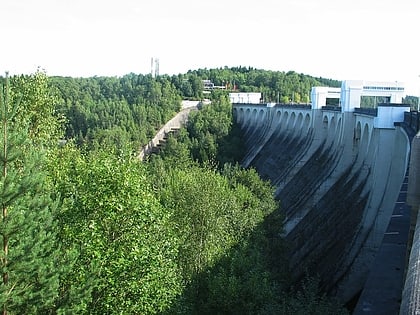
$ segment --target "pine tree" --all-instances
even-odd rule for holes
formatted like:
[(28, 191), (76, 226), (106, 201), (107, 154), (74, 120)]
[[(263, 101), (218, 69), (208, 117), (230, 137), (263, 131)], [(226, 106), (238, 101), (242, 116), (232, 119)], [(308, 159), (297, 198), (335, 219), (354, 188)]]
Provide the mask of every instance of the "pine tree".
[(1, 249), (0, 256), (0, 271), (2, 275), (2, 280), (0, 286), (0, 306), (4, 315), (9, 314), (36, 314), (45, 313), (53, 308), (58, 294), (59, 282), (59, 274), (57, 264), (60, 260), (59, 250), (57, 246), (54, 213), (55, 206), (46, 189), (46, 175), (43, 170), (42, 155), (42, 150), (33, 146), (28, 136), (28, 129), (23, 128), (19, 117), (18, 102), (12, 100), (7, 73), (3, 86), (0, 90), (0, 205), (1, 209), (0, 238)]

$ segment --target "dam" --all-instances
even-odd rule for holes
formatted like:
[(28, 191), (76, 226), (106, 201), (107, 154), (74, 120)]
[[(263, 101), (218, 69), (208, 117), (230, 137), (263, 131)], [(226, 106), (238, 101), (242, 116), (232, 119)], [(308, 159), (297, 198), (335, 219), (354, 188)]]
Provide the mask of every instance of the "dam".
[[(275, 197), (279, 200), (285, 218), (283, 230), (279, 231), (290, 244), (290, 265), (294, 278), (298, 279), (308, 272), (319, 275), (323, 290), (346, 303), (358, 298), (364, 291), (367, 281), (375, 270), (375, 263), (384, 241), (389, 240), (398, 248), (398, 260), (404, 266), (392, 267), (396, 274), (389, 275), (398, 280), (397, 289), (387, 306), (394, 313), (400, 307), (398, 299), (402, 289), (409, 223), (409, 215), (402, 192), (407, 183), (407, 173), (409, 164), (411, 139), (403, 123), (411, 106), (402, 103), (404, 88), (403, 83), (347, 80), (342, 82), (341, 88), (313, 87), (311, 93), (311, 105), (246, 103), (238, 102), (231, 98), (235, 120), (241, 128), (246, 142), (246, 153), (241, 165), (255, 168), (262, 178), (270, 180), (276, 188)], [(388, 230), (393, 218), (406, 220), (394, 231)], [(364, 98), (374, 101), (374, 106), (365, 109), (361, 105)], [(358, 306), (359, 313), (369, 312), (371, 306)], [(374, 289), (364, 299), (369, 300)]]

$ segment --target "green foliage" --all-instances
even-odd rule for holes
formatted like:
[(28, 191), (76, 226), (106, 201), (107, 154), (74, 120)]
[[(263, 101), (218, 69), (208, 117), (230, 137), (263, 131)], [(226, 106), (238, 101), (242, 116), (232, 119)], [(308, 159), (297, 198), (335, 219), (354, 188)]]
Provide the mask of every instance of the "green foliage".
[(211, 169), (193, 166), (187, 170), (179, 169), (172, 170), (167, 173), (161, 194), (162, 203), (166, 209), (171, 209), (171, 219), (176, 225), (181, 242), (180, 253), (179, 257), (185, 279), (189, 279), (210, 266), (247, 233), (251, 231), (265, 216), (259, 200), (244, 186), (231, 187), (227, 179)]
[(203, 95), (203, 85), (202, 80), (197, 74), (193, 73), (194, 74), (188, 74), (184, 76), (178, 76), (178, 78), (173, 78), (173, 82), (177, 83), (177, 86), (180, 90), (184, 98), (189, 99), (198, 99), (198, 100), (202, 99)]
[[(267, 303), (273, 302), (270, 298), (274, 293), (275, 284), (268, 271), (264, 251), (267, 241), (261, 231), (261, 225), (265, 217), (276, 209), (277, 205), (273, 198), (271, 185), (263, 183), (254, 171), (249, 177), (244, 174), (248, 171), (235, 167), (225, 174), (237, 174), (230, 178), (209, 167), (190, 163), (188, 168), (170, 168), (166, 165), (161, 165), (165, 170), (156, 175), (161, 180), (156, 188), (162, 204), (171, 214), (171, 220), (180, 240), (178, 261), (186, 287), (182, 299), (167, 312), (171, 314), (245, 314), (247, 309), (249, 314)], [(260, 190), (257, 194), (251, 189), (255, 188)], [(152, 165), (156, 166), (156, 159)], [(161, 160), (165, 164), (168, 160)]]
[(68, 120), (65, 135), (66, 139), (76, 139), (78, 145), (84, 145), (91, 150), (100, 147), (115, 146), (120, 149), (135, 151), (141, 146), (147, 143), (154, 135), (156, 131), (180, 109), (180, 95), (168, 78), (163, 76), (156, 79), (148, 76), (130, 74), (119, 78), (98, 77), (73, 79), (58, 77), (52, 78), (51, 87), (56, 90), (58, 95), (57, 108)]
[(176, 157), (174, 162), (179, 165), (183, 163), (186, 159), (190, 158), (201, 163), (205, 163), (209, 162), (218, 164), (221, 168), (226, 163), (236, 163), (240, 161), (245, 151), (239, 126), (233, 123), (233, 118), (231, 105), (225, 94), (219, 93), (213, 93), (212, 104), (203, 106), (201, 110), (193, 112), (190, 115), (186, 128), (182, 128), (178, 135), (169, 139), (161, 155), (167, 159), (172, 159)]
[[(212, 104), (191, 115), (188, 125), (175, 136), (169, 138), (165, 149), (160, 156), (151, 157), (148, 163), (142, 163), (132, 158), (132, 153), (151, 138), (159, 127), (179, 111), (181, 98), (203, 99), (203, 79), (211, 79), (215, 84), (247, 91), (262, 91), (266, 100), (280, 97), (297, 102), (304, 101), (312, 83), (323, 81), (292, 72), (282, 73), (240, 67), (191, 71), (184, 75), (152, 77), (130, 74), (120, 78), (48, 78), (39, 70), (35, 75), (12, 78), (13, 90), (2, 95), (2, 117), (0, 199), (3, 209), (3, 220), (0, 225), (3, 249), (1, 260), (3, 280), (0, 304), (12, 314), (227, 314), (320, 313), (333, 314), (334, 307), (310, 284), (298, 295), (286, 295), (288, 284), (285, 244), (281, 236), (282, 215), (273, 197), (273, 187), (260, 179), (255, 170), (245, 170), (234, 164), (242, 158), (243, 148), (240, 130), (232, 122), (232, 110), (225, 91), (212, 91)], [(61, 135), (61, 116), (66, 117), (65, 138), (68, 143), (59, 149), (56, 144)], [(325, 79), (325, 84), (336, 84)]]
[(11, 101), (16, 103), (19, 119), (15, 124), (21, 124), (16, 128), (27, 128), (29, 138), (38, 144), (50, 146), (55, 146), (57, 142), (63, 135), (62, 124), (65, 118), (57, 112), (55, 107), (57, 99), (49, 87), (49, 79), (44, 72), (38, 70), (35, 74), (10, 77), (10, 83), (13, 88), (11, 92)]
[[(188, 72), (183, 78), (198, 77), (203, 80), (207, 79), (212, 81), (216, 86), (225, 86), (230, 91), (234, 89), (244, 92), (261, 92), (265, 102), (275, 102), (279, 101), (283, 103), (308, 103), (310, 91), (313, 86), (324, 86), (341, 87), (341, 82), (336, 80), (321, 78), (315, 78), (308, 75), (300, 74), (293, 71), (286, 72), (276, 71), (270, 71), (248, 67), (243, 67), (227, 67), (215, 69), (200, 69)], [(179, 82), (182, 82), (182, 76), (176, 80), (172, 80), (179, 90), (180, 89)]]
[(389, 103), (390, 97), (374, 96), (362, 96), (360, 100), (360, 107), (363, 108), (373, 108), (377, 107), (377, 104), (382, 103)]
[(218, 144), (218, 150), (216, 159), (222, 167), (225, 163), (233, 164), (238, 163), (244, 157), (245, 151), (244, 139), (242, 138), (243, 133), (240, 127), (237, 123), (234, 122), (228, 135), (219, 139)]
[(337, 301), (328, 297), (320, 292), (319, 287), (319, 280), (315, 277), (308, 277), (302, 282), (300, 290), (290, 293), (283, 298), (283, 302), (280, 309), (275, 312), (280, 314), (301, 315), (312, 314), (315, 315), (345, 315), (350, 313)]
[(168, 139), (164, 148), (160, 154), (161, 157), (165, 159), (167, 164), (174, 166), (178, 166), (179, 167), (183, 165), (188, 166), (191, 161), (191, 151), (190, 153), (192, 143), (186, 128), (181, 128), (177, 135), (170, 136)]
[(419, 101), (419, 97), (417, 96), (410, 96), (408, 95), (403, 99), (403, 103), (407, 104), (411, 104), (410, 105), (411, 110), (418, 110)]
[[(262, 181), (255, 169), (249, 169), (245, 170), (237, 165), (233, 166), (230, 164), (226, 164), (223, 169), (223, 173), (230, 181), (233, 186), (243, 185), (246, 187), (261, 200), (266, 200), (270, 202), (273, 202), (272, 198), (274, 194), (274, 188), (269, 181)], [(272, 206), (270, 204), (269, 208)]]
[[(328, 79), (316, 78), (290, 71), (286, 73), (277, 71), (268, 71), (243, 67), (228, 68), (216, 69), (199, 69), (183, 74), (153, 78), (149, 75), (128, 74), (120, 78), (114, 77), (70, 78), (56, 77), (52, 78), (50, 86), (57, 95), (57, 111), (66, 117), (67, 121), (65, 139), (76, 139), (76, 144), (92, 149), (102, 146), (114, 145), (135, 151), (150, 140), (158, 129), (180, 109), (180, 98), (200, 100), (204, 98), (202, 80), (211, 80), (215, 85), (226, 87), (228, 90), (213, 90), (211, 97), (215, 102), (228, 104), (226, 91), (233, 89), (246, 92), (262, 92), (264, 101), (278, 101), (286, 103), (308, 103), (311, 86), (317, 85), (340, 86), (340, 82)], [(221, 152), (214, 140), (221, 135), (212, 134), (212, 129), (222, 133), (231, 127), (227, 124), (222, 128), (213, 124), (216, 120), (209, 120), (211, 127), (196, 125), (198, 134), (193, 134), (194, 142), (194, 154), (196, 159), (214, 159), (215, 152)], [(211, 135), (207, 135), (199, 128), (204, 128), (209, 131)], [(224, 116), (219, 124), (225, 124)], [(103, 130), (113, 129), (110, 133)]]
[[(40, 147), (33, 147), (32, 141), (37, 142), (35, 138), (29, 139), (28, 134), (34, 137), (39, 136), (42, 142), (51, 138), (41, 126), (45, 121), (51, 122), (48, 118), (44, 121), (34, 113), (24, 113), (20, 104), (15, 102), (17, 91), (10, 93), (9, 81), (6, 75), (4, 87), (0, 91), (0, 200), (2, 211), (2, 218), (0, 226), (1, 242), (0, 264), (2, 279), (0, 287), (0, 304), (3, 310), (3, 314), (30, 314), (45, 313), (48, 309), (52, 309), (58, 295), (59, 277), (62, 272), (61, 262), (60, 247), (56, 240), (57, 231), (55, 217), (56, 205), (50, 197), (48, 190), (46, 173), (42, 166), (45, 160), (44, 153)], [(33, 98), (35, 103), (41, 98), (38, 94), (33, 95), (27, 90), (23, 90), (27, 93), (21, 98), (27, 100)], [(30, 81), (29, 88), (39, 93), (38, 88)], [(36, 104), (39, 111), (43, 112), (42, 104)]]
[(191, 113), (187, 126), (188, 133), (191, 140), (191, 145), (190, 149), (192, 158), (201, 162), (211, 160), (215, 161), (219, 151), (219, 144), (230, 132), (232, 124), (232, 110), (228, 99), (222, 95), (218, 98), (213, 98), (211, 105), (206, 105), (199, 111)]
[[(225, 180), (213, 171), (195, 167), (188, 170), (173, 170), (168, 174), (165, 188), (162, 192), (162, 203), (165, 208), (171, 209), (172, 218), (178, 229), (178, 234), (182, 237), (179, 257), (185, 279), (188, 279), (202, 271), (222, 255), (225, 249), (231, 247), (235, 240), (234, 236), (229, 231), (229, 216), (235, 207), (233, 198), (229, 198), (229, 191)], [(224, 242), (220, 242), (223, 238)]]
[(54, 167), (55, 188), (62, 196), (66, 211), (61, 213), (60, 226), (62, 243), (65, 247), (78, 249), (79, 255), (73, 271), (66, 279), (67, 286), (83, 286), (85, 279), (93, 279), (91, 299), (86, 301), (85, 314), (156, 314), (166, 308), (180, 291), (179, 271), (176, 263), (178, 242), (169, 222), (169, 215), (161, 206), (153, 194), (142, 164), (128, 157), (119, 157), (103, 152), (82, 156), (74, 149), (64, 148), (60, 155), (60, 164)]
[(276, 287), (275, 283), (271, 278), (261, 250), (254, 245), (255, 239), (250, 240), (245, 238), (236, 246), (212, 268), (201, 274), (195, 280), (192, 286), (188, 288), (187, 295), (191, 304), (189, 310), (189, 314), (259, 314), (263, 308), (276, 302), (276, 295), (281, 293)]

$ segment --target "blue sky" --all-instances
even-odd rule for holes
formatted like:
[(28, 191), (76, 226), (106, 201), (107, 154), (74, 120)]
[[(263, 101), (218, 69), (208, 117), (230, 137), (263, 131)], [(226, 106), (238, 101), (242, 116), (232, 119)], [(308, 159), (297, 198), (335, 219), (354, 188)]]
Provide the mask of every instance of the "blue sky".
[(9, 71), (13, 74), (34, 72), (40, 66), (50, 75), (81, 76), (105, 75), (119, 76), (129, 73), (149, 73), (151, 57), (157, 57), (160, 61), (160, 73), (172, 74), (183, 73), (191, 69), (230, 66), (249, 66), (271, 70), (286, 71), (290, 70), (310, 75), (341, 80), (352, 79), (405, 82), (410, 95), (420, 95), (420, 53), (418, 49), (420, 22), (420, 2), (416, 0), (263, 0), (256, 1), (222, 0), (203, 1), (199, 0), (117, 0), (0, 0), (0, 27), (1, 31), (0, 72)]

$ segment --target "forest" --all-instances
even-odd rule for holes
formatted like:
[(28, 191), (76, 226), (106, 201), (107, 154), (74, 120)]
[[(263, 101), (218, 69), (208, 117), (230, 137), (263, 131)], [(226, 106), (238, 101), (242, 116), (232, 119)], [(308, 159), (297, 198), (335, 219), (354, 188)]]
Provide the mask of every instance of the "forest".
[[(281, 237), (282, 221), (281, 203), (273, 199), (274, 189), (270, 183), (261, 179), (254, 169), (244, 169), (239, 165), (244, 149), (241, 130), (234, 124), (227, 91), (262, 91), (265, 100), (308, 102), (311, 85), (341, 86), (339, 81), (311, 77), (303, 74), (268, 71), (245, 67), (200, 69), (173, 76), (153, 76), (132, 73), (121, 77), (96, 77), (86, 78), (50, 77), (40, 70), (30, 75), (0, 77), (0, 154), (1, 158), (0, 195), (2, 211), (0, 264), (2, 273), (0, 303), (4, 314), (348, 314), (345, 307), (319, 290), (316, 275), (309, 275), (296, 284), (289, 276), (286, 241)], [(192, 113), (186, 126), (168, 140), (165, 149), (142, 162), (135, 157), (139, 148), (150, 140), (159, 128), (180, 110), (181, 100), (210, 98), (211, 103)], [(202, 80), (209, 80), (226, 89), (205, 92)]]

